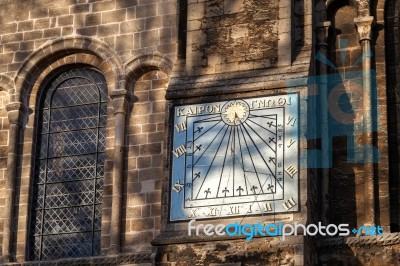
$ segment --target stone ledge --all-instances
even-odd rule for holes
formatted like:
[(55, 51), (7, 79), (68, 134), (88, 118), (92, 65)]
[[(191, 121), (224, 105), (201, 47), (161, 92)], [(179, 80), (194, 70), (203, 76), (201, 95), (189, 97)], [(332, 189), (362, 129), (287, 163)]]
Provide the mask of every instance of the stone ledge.
[(348, 237), (338, 237), (320, 240), (318, 244), (322, 247), (347, 246), (354, 247), (377, 246), (394, 245), (400, 243), (400, 233), (389, 233), (382, 236), (370, 236)]
[(153, 254), (149, 253), (144, 253), (130, 254), (126, 253), (112, 256), (103, 256), (80, 258), (74, 258), (54, 260), (44, 261), (31, 261), (16, 263), (6, 263), (1, 265), (8, 266), (55, 266), (88, 265), (111, 265), (109, 266), (118, 265), (133, 265), (131, 264), (145, 266), (152, 265), (153, 261)]
[[(226, 236), (228, 235), (219, 236), (215, 235), (211, 236), (207, 236), (203, 234), (196, 236), (188, 236), (186, 231), (163, 231), (150, 243), (154, 246), (158, 246), (178, 244), (184, 244), (204, 242), (221, 241), (232, 241), (237, 240), (246, 241), (246, 236)], [(303, 234), (298, 236), (287, 236), (285, 240), (282, 240), (282, 237), (262, 236), (254, 236), (251, 241), (263, 239), (268, 240), (271, 246), (284, 246), (295, 245), (303, 243), (304, 238)]]
[(296, 67), (288, 67), (263, 70), (235, 72), (224, 74), (213, 74), (201, 76), (184, 77), (176, 76), (171, 78), (168, 88), (166, 98), (171, 99), (201, 96), (207, 96), (231, 93), (245, 92), (249, 92), (268, 89), (276, 89), (307, 85), (307, 78), (309, 74), (308, 67), (302, 66), (298, 66)]

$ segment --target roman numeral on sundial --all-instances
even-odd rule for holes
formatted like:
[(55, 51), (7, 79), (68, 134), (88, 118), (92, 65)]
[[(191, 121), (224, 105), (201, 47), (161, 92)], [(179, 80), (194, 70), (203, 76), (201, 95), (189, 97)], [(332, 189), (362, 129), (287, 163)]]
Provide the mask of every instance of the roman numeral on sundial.
[(289, 167), (285, 169), (285, 173), (286, 171), (292, 179), (293, 177), (297, 172), (297, 170), (293, 167), (295, 166), (289, 166)]
[(297, 120), (298, 119), (294, 117), (290, 117), (289, 115), (287, 125), (291, 124), (289, 125), (294, 126), (295, 126), (295, 124)]
[(290, 142), (288, 146), (286, 147), (290, 148), (296, 141), (295, 141), (292, 139), (290, 139)]
[(290, 210), (291, 209), (297, 204), (292, 197), (287, 201), (283, 203), (284, 208), (285, 206), (286, 211)]
[(176, 148), (176, 149), (172, 151), (173, 153), (176, 157), (177, 158), (181, 157), (186, 151), (186, 149), (185, 145), (180, 145), (180, 146)]
[(196, 216), (196, 211), (198, 210), (192, 209), (191, 208), (191, 213), (188, 218), (195, 218)]
[(185, 131), (186, 131), (187, 127), (186, 129), (186, 124), (185, 122), (182, 122), (175, 124), (175, 127), (178, 133)]
[(272, 204), (270, 203), (265, 203), (264, 206), (264, 212), (268, 212), (272, 211)]

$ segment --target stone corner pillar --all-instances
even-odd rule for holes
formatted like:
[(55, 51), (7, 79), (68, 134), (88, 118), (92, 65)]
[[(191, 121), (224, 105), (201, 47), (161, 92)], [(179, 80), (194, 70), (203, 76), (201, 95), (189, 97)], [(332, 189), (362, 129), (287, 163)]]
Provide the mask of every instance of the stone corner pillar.
[(13, 102), (6, 105), (6, 109), (8, 112), (8, 118), (10, 123), (9, 132), (9, 140), (7, 160), (7, 173), (5, 191), (4, 227), (3, 232), (2, 254), (0, 261), (5, 262), (10, 262), (14, 260), (14, 257), (12, 245), (13, 240), (12, 237), (14, 229), (13, 225), (15, 194), (15, 190), (18, 160), (18, 143), (20, 136), (20, 130), (23, 124), (23, 118), (27, 109), (21, 102)]
[(119, 89), (111, 92), (110, 95), (114, 109), (115, 125), (114, 153), (113, 158), (114, 163), (113, 168), (113, 178), (112, 203), (111, 226), (111, 234), (109, 254), (116, 254), (121, 252), (121, 239), (122, 217), (123, 171), (124, 167), (123, 163), (124, 159), (125, 133), (125, 126), (126, 116), (129, 104), (130, 96), (129, 92), (124, 89)]
[(374, 164), (375, 160), (373, 152), (373, 147), (374, 143), (373, 138), (373, 114), (372, 102), (371, 98), (373, 89), (371, 84), (371, 59), (372, 55), (371, 48), (372, 28), (374, 20), (374, 16), (355, 17), (354, 22), (356, 26), (362, 51), (362, 57), (363, 59), (362, 64), (363, 104), (363, 127), (362, 129), (363, 153), (364, 188), (365, 186), (364, 197), (363, 207), (361, 207), (363, 215), (363, 221), (365, 225), (374, 225), (376, 222), (375, 201), (374, 174)]
[[(321, 157), (320, 168), (322, 168), (321, 191), (321, 208), (320, 216), (323, 224), (329, 224), (329, 169), (331, 157), (330, 155), (332, 151), (331, 146), (331, 140), (329, 132), (330, 130), (329, 126), (328, 101), (328, 67), (326, 61), (325, 63), (319, 60), (317, 71), (318, 79), (318, 96), (321, 119), (321, 123), (320, 127), (321, 133)], [(324, 21), (316, 24), (317, 46), (317, 51), (322, 57), (327, 58), (328, 56), (328, 45), (327, 41), (329, 32), (331, 25), (331, 21)]]

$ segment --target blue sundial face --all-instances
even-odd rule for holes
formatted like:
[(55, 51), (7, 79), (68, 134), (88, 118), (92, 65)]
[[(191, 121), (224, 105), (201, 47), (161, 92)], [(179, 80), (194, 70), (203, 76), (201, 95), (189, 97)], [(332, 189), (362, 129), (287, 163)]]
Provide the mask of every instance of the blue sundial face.
[(172, 155), (170, 221), (238, 216), (298, 211), (298, 94), (292, 94), (281, 95), (201, 104), (178, 106), (174, 108), (174, 125)]

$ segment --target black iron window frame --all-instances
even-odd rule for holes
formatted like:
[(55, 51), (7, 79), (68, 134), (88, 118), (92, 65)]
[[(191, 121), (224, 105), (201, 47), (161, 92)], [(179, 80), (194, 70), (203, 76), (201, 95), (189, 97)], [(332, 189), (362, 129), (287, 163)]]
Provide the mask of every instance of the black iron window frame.
[[(107, 88), (104, 76), (94, 69), (87, 67), (81, 67), (67, 70), (58, 74), (48, 85), (41, 97), (39, 107), (37, 125), (35, 167), (31, 203), (29, 237), (29, 260), (47, 260), (71, 257), (80, 257), (100, 255), (102, 185), (104, 174), (107, 103)], [(56, 247), (48, 246), (48, 243), (71, 243), (78, 239), (85, 240), (85, 235), (90, 234), (90, 249), (83, 245), (69, 249), (62, 250)], [(97, 100), (85, 102), (83, 92), (74, 90), (82, 90), (83, 86), (87, 90), (97, 90)], [(53, 129), (52, 113), (57, 111), (66, 112), (58, 122), (65, 128)], [(91, 178), (74, 178), (64, 179), (69, 175), (68, 170), (73, 174), (87, 171), (92, 166)], [(66, 95), (58, 100), (62, 103), (57, 106), (52, 106), (55, 95), (59, 89), (66, 90)], [(79, 137), (86, 138), (84, 133), (91, 131), (95, 136), (95, 141), (79, 142)], [(73, 118), (75, 114), (84, 109), (90, 110), (90, 116)], [(56, 135), (60, 136), (61, 150), (57, 151), (52, 142)], [(49, 181), (49, 175), (54, 169), (62, 179)], [(65, 191), (54, 189), (55, 197), (49, 197), (50, 187), (64, 186)], [(90, 212), (91, 207), (91, 217), (79, 217), (85, 208)], [(92, 188), (88, 184), (89, 189), (80, 191), (83, 182), (92, 183)], [(73, 220), (66, 220), (65, 211), (72, 211)], [(57, 166), (49, 167), (50, 162), (58, 160), (63, 163)], [(78, 161), (85, 156), (92, 159), (92, 165), (88, 161), (82, 162)], [(62, 168), (68, 160), (73, 163), (71, 168)], [(64, 152), (65, 144), (71, 144), (69, 153)], [(81, 81), (75, 88), (65, 84)], [(91, 121), (95, 116), (97, 121), (96, 125)], [(93, 194), (91, 199), (84, 193)], [(97, 108), (96, 117), (93, 113), (94, 108)], [(72, 194), (71, 201), (65, 200)], [(40, 168), (44, 162), (44, 171)], [(44, 113), (48, 112), (46, 121)], [(74, 123), (78, 123), (82, 123), (77, 127)], [(69, 99), (74, 104), (68, 104)], [(70, 204), (76, 201), (80, 204)], [(45, 156), (42, 155), (45, 148)], [(74, 169), (74, 157), (76, 165)], [(68, 194), (68, 190), (74, 192)], [(62, 101), (67, 103), (63, 106)], [(89, 118), (85, 123), (85, 118)]]

